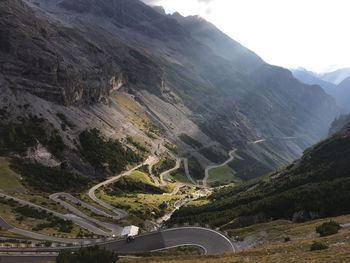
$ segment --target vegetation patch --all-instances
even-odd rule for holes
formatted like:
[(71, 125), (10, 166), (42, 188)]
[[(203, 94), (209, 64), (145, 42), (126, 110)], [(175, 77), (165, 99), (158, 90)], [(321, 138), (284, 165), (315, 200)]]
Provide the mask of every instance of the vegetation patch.
[(24, 154), (29, 147), (35, 147), (38, 141), (42, 141), (46, 137), (45, 130), (41, 126), (43, 119), (33, 117), (30, 119), (25, 119), (17, 123), (12, 122), (6, 123), (0, 122), (0, 154), (4, 155), (14, 152), (12, 153)]
[(147, 152), (147, 150), (140, 142), (136, 141), (133, 137), (129, 136), (127, 136), (126, 139), (126, 141), (130, 144), (134, 146), (139, 150), (143, 152)]
[[(121, 195), (116, 196), (110, 195), (106, 192), (100, 191), (99, 195), (102, 199), (118, 208), (127, 210), (129, 214), (136, 217), (140, 220), (138, 224), (141, 227), (143, 227), (143, 221), (149, 219), (156, 219), (161, 217), (167, 212), (172, 210), (176, 201), (184, 196), (173, 196), (161, 194), (146, 194), (142, 193)], [(166, 204), (166, 206), (163, 205)]]
[(9, 166), (9, 162), (7, 159), (3, 158), (0, 157), (0, 189), (4, 191), (9, 193), (20, 192), (24, 192), (24, 188), (20, 181), (20, 176), (12, 170)]
[(133, 193), (133, 194), (137, 193), (154, 194), (161, 194), (165, 192), (160, 188), (154, 185), (148, 175), (142, 172), (138, 171), (133, 171), (130, 175), (122, 177), (118, 181), (108, 188), (107, 187), (106, 193), (113, 196), (114, 195), (118, 196)]
[(189, 136), (186, 134), (181, 134), (179, 137), (183, 142), (189, 145), (194, 148), (199, 148), (203, 147), (202, 143)]
[(0, 155), (7, 155), (11, 153), (16, 153), (21, 155), (25, 154), (28, 148), (36, 147), (39, 141), (43, 145), (47, 147), (50, 152), (58, 158), (61, 159), (63, 156), (63, 152), (66, 148), (66, 147), (57, 131), (53, 131), (52, 135), (48, 135), (43, 127), (44, 119), (38, 118), (33, 116), (28, 119), (22, 119), (18, 122), (0, 123)]
[(167, 141), (164, 145), (166, 148), (176, 154), (177, 152), (178, 154), (177, 146), (175, 144), (168, 142)]
[(242, 159), (235, 158), (228, 164), (235, 172), (237, 177), (245, 181), (256, 178), (265, 174), (270, 173), (271, 169), (255, 159), (241, 151), (237, 151), (237, 153)]
[(99, 248), (99, 247), (96, 246), (94, 247), (81, 248), (77, 251), (63, 250), (61, 251), (56, 259), (56, 263), (94, 263), (98, 262), (109, 263), (113, 263), (117, 262), (119, 258), (117, 254), (115, 252)]
[(142, 54), (138, 51), (134, 49), (130, 49), (129, 52), (130, 55), (137, 60), (142, 64), (149, 65), (149, 66), (153, 66), (157, 67), (157, 65), (149, 58)]
[(323, 224), (316, 227), (316, 232), (322, 237), (332, 235), (338, 233), (338, 232), (341, 228), (340, 224), (334, 221), (324, 222)]
[(159, 177), (161, 173), (162, 173), (170, 169), (174, 168), (175, 164), (176, 166), (176, 161), (167, 157), (162, 157), (160, 161), (153, 166), (152, 169), (153, 174)]
[(204, 156), (209, 160), (212, 162), (217, 163), (221, 163), (227, 160), (228, 156), (223, 154), (220, 152), (216, 151), (212, 148), (204, 148), (200, 150), (200, 153)]
[(191, 176), (197, 180), (202, 180), (204, 177), (205, 171), (201, 165), (200, 164), (195, 157), (190, 157), (188, 160), (189, 171), (191, 175)]
[(71, 128), (69, 129), (74, 129), (75, 127), (75, 126), (72, 122), (71, 123), (68, 119), (63, 113), (57, 113), (56, 115), (62, 122), (61, 126), (63, 131), (67, 130), (67, 127)]
[(320, 241), (314, 241), (311, 246), (310, 249), (310, 251), (315, 251), (328, 249), (328, 245)]
[(125, 169), (127, 164), (132, 163), (136, 163), (142, 161), (142, 156), (139, 154), (134, 152), (130, 149), (124, 146), (118, 141), (110, 139), (106, 140), (103, 138), (99, 130), (95, 129), (87, 130), (81, 133), (79, 136), (81, 147), (80, 152), (86, 159), (90, 164), (99, 169), (103, 169), (107, 166), (112, 173), (120, 173)]
[(61, 219), (56, 217), (44, 210), (36, 209), (27, 205), (21, 205), (15, 201), (10, 199), (0, 198), (0, 203), (4, 205), (8, 205), (14, 213), (17, 221), (20, 223), (29, 219), (33, 219), (37, 221), (36, 225), (32, 227), (32, 231), (40, 231), (46, 229), (54, 229), (62, 233), (71, 233), (73, 229), (74, 224), (70, 221)]
[(215, 186), (223, 184), (228, 184), (236, 182), (237, 182), (241, 181), (235, 177), (235, 174), (233, 170), (227, 165), (223, 166), (222, 166), (209, 170), (209, 176), (208, 181), (207, 181), (209, 185)]
[(192, 182), (187, 178), (184, 167), (183, 162), (181, 162), (181, 166), (177, 170), (172, 173), (171, 174), (172, 177), (178, 182), (186, 184), (192, 184)]
[(47, 167), (37, 163), (29, 163), (20, 159), (12, 159), (10, 167), (16, 172), (22, 176), (27, 186), (31, 187), (40, 192), (53, 193), (63, 191), (73, 192), (77, 192), (81, 191), (86, 188), (89, 180), (86, 178), (69, 172), (61, 169), (60, 167)]

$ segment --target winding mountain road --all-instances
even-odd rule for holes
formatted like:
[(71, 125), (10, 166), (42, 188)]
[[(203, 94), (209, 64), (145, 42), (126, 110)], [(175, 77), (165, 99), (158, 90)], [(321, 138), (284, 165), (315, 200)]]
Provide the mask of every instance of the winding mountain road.
[[(233, 253), (236, 250), (230, 240), (219, 232), (210, 229), (195, 227), (190, 227), (176, 228), (149, 233), (136, 237), (134, 242), (128, 243), (124, 240), (103, 241), (102, 239), (80, 239), (62, 238), (49, 236), (21, 229), (10, 225), (4, 219), (0, 217), (0, 227), (10, 232), (38, 240), (47, 240), (53, 242), (75, 244), (69, 249), (77, 249), (81, 246), (97, 245), (121, 253), (137, 253), (161, 250), (181, 246), (188, 245), (200, 247), (207, 254)], [(113, 183), (144, 165), (154, 164), (157, 156), (150, 156), (145, 162), (135, 167), (128, 171), (96, 185), (89, 190), (88, 194), (90, 198), (109, 212), (97, 208), (67, 193), (57, 193), (50, 196), (50, 199), (58, 203), (73, 214), (62, 214), (38, 205), (1, 193), (0, 196), (7, 199), (12, 199), (21, 204), (30, 206), (39, 210), (43, 210), (65, 220), (70, 220), (84, 228), (100, 236), (119, 236), (121, 231), (121, 227), (116, 225), (100, 221), (85, 214), (74, 205), (76, 205), (86, 208), (96, 215), (103, 216), (117, 220), (129, 216), (125, 210), (118, 209), (107, 203), (101, 200), (96, 196), (96, 192), (99, 188)], [(19, 257), (13, 256), (14, 257), (0, 255), (0, 259), (13, 260), (20, 260), (15, 262), (36, 262), (42, 258), (46, 259), (50, 257), (54, 258), (56, 254), (49, 255), (45, 254), (25, 255), (22, 253), (54, 253), (66, 248), (60, 247), (58, 248), (23, 248), (19, 249), (5, 248), (0, 248), (0, 252), (20, 252)], [(160, 176), (161, 184), (165, 186), (164, 177), (179, 168), (182, 160), (185, 163), (187, 159), (176, 158), (176, 163), (174, 167), (162, 173)], [(179, 184), (175, 189), (179, 190), (183, 185)], [(187, 164), (187, 176), (190, 178)], [(182, 205), (179, 201), (177, 208)]]
[(161, 173), (160, 176), (160, 185), (165, 186), (163, 185), (167, 185), (166, 184), (164, 180), (164, 176), (165, 176), (172, 173), (173, 172), (180, 168), (181, 164), (181, 158), (176, 158), (176, 163), (174, 167), (168, 170)]
[(195, 181), (190, 174), (189, 169), (188, 160), (189, 159), (185, 158), (183, 159), (185, 172), (186, 176), (191, 183), (192, 181), (192, 184), (197, 185), (196, 179)]
[(217, 254), (235, 252), (234, 246), (228, 238), (216, 231), (209, 229), (197, 227), (185, 227), (181, 228), (175, 228), (152, 233), (147, 234), (136, 237), (135, 241), (130, 243), (123, 241), (110, 242), (101, 246), (107, 249), (129, 253), (136, 253), (159, 250), (178, 246), (191, 245), (201, 247), (205, 252), (205, 254)]
[(233, 150), (229, 152), (229, 157), (226, 161), (221, 164), (215, 165), (213, 165), (206, 167), (205, 172), (205, 176), (203, 180), (203, 185), (207, 185), (207, 181), (209, 177), (209, 171), (213, 169), (221, 167), (226, 165), (232, 161), (233, 161), (234, 157), (235, 157), (234, 154), (237, 150), (238, 149), (233, 149)]
[[(111, 234), (96, 226), (95, 224), (85, 218), (80, 217), (74, 214), (62, 214), (55, 211), (21, 199), (2, 193), (0, 193), (0, 197), (4, 198), (8, 200), (13, 200), (22, 205), (31, 207), (41, 211), (45, 211), (50, 214), (51, 214), (56, 217), (65, 220), (69, 220), (83, 228), (88, 230), (93, 233), (100, 236), (108, 236)], [(29, 232), (24, 230), (20, 232), (26, 233)], [(30, 237), (33, 238), (33, 234), (31, 234)], [(29, 233), (33, 233), (35, 232), (31, 232)]]
[[(175, 228), (156, 232), (148, 233), (143, 235), (137, 236), (133, 242), (129, 243), (124, 240), (117, 240), (98, 243), (99, 247), (115, 251), (122, 254), (133, 254), (163, 250), (176, 247), (185, 246), (195, 246), (203, 249), (204, 254), (214, 254), (233, 253), (237, 251), (229, 239), (220, 233), (211, 229), (196, 227), (184, 227), (182, 228)], [(21, 253), (22, 262), (37, 262), (34, 260), (40, 258), (40, 253), (46, 253), (41, 256), (47, 258), (47, 253), (54, 253), (66, 249), (71, 249), (75, 250), (81, 248), (78, 246), (73, 247), (39, 248), (0, 248), (0, 252), (4, 252), (8, 253), (7, 258), (9, 258), (9, 254), (14, 253)], [(25, 255), (25, 253), (39, 253), (35, 255)], [(53, 260), (57, 255), (57, 254), (51, 256)], [(0, 253), (0, 259), (4, 257)], [(27, 257), (28, 261), (24, 261), (25, 257)]]
[(63, 207), (70, 211), (76, 216), (83, 218), (95, 224), (95, 225), (104, 229), (107, 229), (111, 232), (104, 232), (108, 235), (116, 236), (120, 236), (122, 229), (122, 227), (111, 223), (103, 222), (92, 217), (87, 215), (77, 208), (65, 200), (69, 200), (72, 203), (77, 204), (88, 209), (93, 213), (110, 218), (117, 219), (117, 216), (113, 216), (82, 201), (76, 198), (69, 194), (65, 193), (57, 193), (50, 196), (49, 198), (54, 201), (58, 203)]
[(90, 198), (101, 206), (111, 211), (118, 216), (118, 220), (124, 218), (128, 216), (127, 212), (121, 209), (119, 209), (103, 201), (96, 196), (96, 190), (100, 188), (107, 185), (111, 184), (117, 181), (121, 178), (130, 174), (144, 165), (147, 165), (152, 164), (157, 157), (153, 156), (149, 156), (146, 161), (130, 170), (119, 175), (113, 177), (109, 179), (94, 186), (90, 189), (89, 188), (88, 194)]

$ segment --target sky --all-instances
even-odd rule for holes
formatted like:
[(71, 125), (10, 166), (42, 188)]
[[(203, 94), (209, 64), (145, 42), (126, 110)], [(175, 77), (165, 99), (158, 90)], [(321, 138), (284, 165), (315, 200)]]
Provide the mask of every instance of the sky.
[(151, 5), (162, 5), (168, 13), (179, 12), (183, 15), (199, 15), (214, 24), (221, 30), (231, 37), (256, 53), (268, 63), (289, 68), (295, 68), (302, 67), (317, 72), (329, 71), (344, 67), (350, 67), (350, 35), (347, 30), (350, 25), (350, 0), (345, 0), (142, 0)]

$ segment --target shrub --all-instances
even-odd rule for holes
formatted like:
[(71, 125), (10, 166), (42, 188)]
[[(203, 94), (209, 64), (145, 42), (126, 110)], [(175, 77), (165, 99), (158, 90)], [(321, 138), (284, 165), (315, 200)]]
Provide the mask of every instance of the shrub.
[(328, 249), (328, 245), (322, 242), (316, 241), (314, 241), (311, 246), (310, 251), (315, 251)]
[(324, 222), (323, 224), (316, 227), (316, 231), (321, 237), (336, 234), (340, 230), (341, 226), (336, 222), (334, 221)]

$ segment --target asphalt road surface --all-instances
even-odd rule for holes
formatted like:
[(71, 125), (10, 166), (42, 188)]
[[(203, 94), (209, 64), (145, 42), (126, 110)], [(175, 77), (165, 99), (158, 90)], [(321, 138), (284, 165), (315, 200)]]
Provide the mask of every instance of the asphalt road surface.
[(217, 232), (209, 229), (192, 227), (187, 227), (183, 228), (177, 228), (171, 229), (136, 237), (134, 241), (130, 243), (126, 243), (124, 240), (111, 242), (101, 246), (110, 250), (119, 251), (125, 253), (135, 253), (146, 252), (179, 246), (188, 245), (194, 245), (203, 248), (206, 254), (212, 254), (231, 253), (235, 252), (234, 246), (232, 244), (229, 239)]

